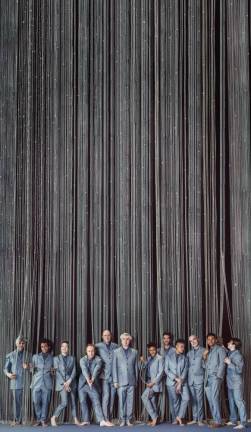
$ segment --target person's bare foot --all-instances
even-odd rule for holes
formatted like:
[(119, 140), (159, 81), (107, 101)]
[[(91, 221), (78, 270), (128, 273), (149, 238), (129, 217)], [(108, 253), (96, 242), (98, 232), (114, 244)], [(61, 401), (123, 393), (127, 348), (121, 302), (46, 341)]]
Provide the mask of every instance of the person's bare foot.
[(56, 427), (57, 427), (56, 418), (57, 417), (53, 416), (51, 418), (51, 426)]
[(159, 418), (154, 418), (156, 419), (153, 419), (151, 423), (151, 427), (155, 427), (157, 425), (158, 419)]
[(45, 421), (41, 421), (42, 428), (43, 427), (48, 427), (48, 425)]
[(184, 424), (181, 418), (177, 416), (176, 418), (177, 422), (179, 425), (180, 426), (184, 426)]

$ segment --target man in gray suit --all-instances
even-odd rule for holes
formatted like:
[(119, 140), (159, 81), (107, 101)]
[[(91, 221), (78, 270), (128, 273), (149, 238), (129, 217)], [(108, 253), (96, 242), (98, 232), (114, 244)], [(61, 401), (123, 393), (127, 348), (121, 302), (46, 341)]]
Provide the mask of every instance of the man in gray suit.
[[(230, 412), (230, 421), (226, 424), (229, 426), (235, 426), (234, 429), (242, 429), (245, 427), (247, 420), (247, 416), (245, 403), (243, 395), (244, 389), (243, 377), (244, 361), (241, 351), (240, 353), (241, 343), (240, 339), (236, 338), (232, 338), (228, 343), (228, 348), (229, 352), (227, 356), (224, 361), (227, 366), (227, 371), (226, 375), (227, 379), (228, 396)], [(240, 424), (236, 426), (238, 418), (238, 413), (240, 420)]]
[(112, 335), (110, 330), (103, 330), (102, 337), (103, 341), (96, 344), (97, 353), (103, 361), (103, 367), (100, 376), (102, 388), (102, 408), (104, 416), (106, 420), (111, 420), (112, 416), (114, 401), (116, 390), (113, 384), (112, 379), (112, 366), (113, 354), (114, 350), (118, 348), (118, 345), (112, 341)]
[(130, 347), (130, 344), (132, 339), (131, 335), (127, 333), (123, 333), (120, 337), (122, 346), (114, 351), (113, 366), (112, 373), (114, 386), (118, 389), (119, 407), (119, 416), (121, 421), (120, 426), (132, 426), (133, 408), (134, 397), (135, 387), (137, 383), (138, 379), (138, 354), (136, 350)]
[(206, 348), (199, 346), (199, 339), (197, 335), (192, 335), (188, 338), (192, 348), (187, 354), (188, 364), (188, 384), (190, 392), (192, 403), (192, 408), (193, 420), (188, 423), (190, 425), (198, 423), (199, 427), (204, 425), (202, 421), (204, 417), (204, 372), (205, 374), (203, 354)]
[(174, 414), (173, 424), (183, 424), (183, 419), (185, 416), (187, 407), (189, 400), (189, 392), (187, 382), (188, 367), (188, 363), (187, 359), (185, 355), (185, 341), (182, 339), (178, 339), (175, 344), (175, 351), (171, 354), (166, 356), (165, 360), (165, 364), (166, 382), (168, 392)]
[(12, 423), (12, 427), (16, 425), (21, 424), (22, 420), (22, 403), (24, 383), (24, 369), (27, 369), (29, 367), (30, 355), (28, 355), (28, 359), (25, 358), (25, 341), (23, 337), (19, 336), (16, 340), (16, 350), (12, 351), (6, 356), (6, 360), (4, 368), (4, 373), (10, 380), (10, 388), (12, 392), (13, 400), (13, 413), (14, 419)]
[[(166, 356), (171, 354), (176, 351), (173, 345), (173, 335), (170, 331), (165, 331), (162, 336), (162, 344), (158, 351), (161, 356), (162, 356), (164, 361), (165, 361)], [(162, 409), (164, 415), (165, 405), (165, 391), (167, 391), (168, 397), (168, 404), (171, 418), (174, 419), (175, 417), (175, 413), (174, 413), (172, 401), (169, 396), (168, 389), (165, 390), (165, 386), (163, 385)], [(163, 375), (163, 384), (166, 382), (165, 372)]]
[(104, 418), (100, 402), (99, 385), (99, 375), (101, 371), (102, 367), (102, 361), (100, 357), (95, 354), (95, 345), (89, 343), (86, 348), (86, 356), (82, 357), (80, 361), (80, 365), (82, 373), (79, 380), (78, 391), (83, 421), (81, 425), (90, 425), (90, 418), (89, 411), (87, 403), (87, 395), (92, 403), (93, 408), (97, 420), (100, 424), (100, 426), (113, 426), (113, 424)]
[(53, 364), (56, 374), (56, 383), (55, 390), (59, 393), (61, 401), (51, 418), (51, 426), (57, 426), (56, 419), (67, 406), (68, 398), (70, 398), (72, 415), (74, 419), (74, 423), (78, 425), (80, 424), (77, 418), (76, 407), (76, 362), (74, 357), (69, 354), (69, 341), (62, 341), (61, 346), (61, 354), (55, 357), (54, 356)]
[(226, 356), (225, 349), (217, 344), (217, 336), (213, 333), (209, 333), (207, 336), (207, 343), (208, 349), (205, 350), (203, 356), (204, 360), (205, 374), (205, 390), (206, 394), (209, 404), (211, 413), (213, 418), (213, 422), (209, 427), (217, 428), (222, 426), (222, 422), (220, 404), (220, 392), (225, 373), (225, 365), (224, 360)]
[(141, 368), (145, 369), (146, 373), (145, 379), (146, 383), (146, 388), (143, 393), (141, 397), (145, 407), (152, 421), (148, 422), (148, 426), (156, 426), (158, 418), (157, 405), (157, 399), (158, 395), (162, 390), (162, 382), (161, 382), (164, 371), (164, 361), (162, 356), (157, 353), (157, 347), (155, 343), (148, 343), (147, 347), (149, 356), (146, 362), (145, 362), (143, 357), (139, 358), (143, 364)]
[(39, 426), (40, 424), (44, 427), (47, 426), (46, 421), (50, 402), (53, 383), (52, 382), (53, 357), (50, 352), (51, 350), (51, 343), (46, 338), (40, 342), (41, 353), (33, 355), (31, 365), (33, 376), (31, 385), (32, 393), (32, 398), (34, 406), (36, 417), (36, 422), (34, 426)]

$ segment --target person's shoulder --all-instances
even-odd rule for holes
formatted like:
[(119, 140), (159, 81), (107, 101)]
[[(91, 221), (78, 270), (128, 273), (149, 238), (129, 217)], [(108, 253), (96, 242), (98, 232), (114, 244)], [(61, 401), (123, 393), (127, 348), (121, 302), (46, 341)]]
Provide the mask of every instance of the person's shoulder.
[(132, 351), (135, 356), (136, 354), (137, 356), (138, 352), (135, 348), (131, 348)]
[(158, 353), (156, 355), (156, 359), (160, 361), (164, 360), (163, 359), (163, 356)]
[(98, 349), (103, 347), (104, 346), (103, 342), (99, 341), (101, 342), (97, 342), (95, 345), (96, 349), (97, 347)]
[(122, 347), (118, 346), (114, 351), (114, 354), (118, 354), (122, 351)]
[(117, 349), (119, 346), (117, 343), (113, 342), (111, 342), (111, 346), (113, 350)]
[(10, 359), (14, 357), (16, 354), (17, 356), (17, 351), (13, 350), (15, 351), (12, 351), (6, 354), (6, 359)]
[(99, 355), (95, 355), (95, 360), (97, 363), (101, 363), (102, 361), (101, 357)]

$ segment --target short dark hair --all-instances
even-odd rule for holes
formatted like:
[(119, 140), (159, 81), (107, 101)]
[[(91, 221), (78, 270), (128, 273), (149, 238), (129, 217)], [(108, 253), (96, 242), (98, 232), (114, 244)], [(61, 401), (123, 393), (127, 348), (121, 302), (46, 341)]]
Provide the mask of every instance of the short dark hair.
[(230, 341), (232, 341), (233, 345), (235, 345), (235, 348), (238, 350), (240, 350), (242, 345), (242, 343), (240, 339), (235, 337), (231, 338)]
[(185, 340), (183, 339), (177, 339), (175, 343), (175, 346), (180, 343), (185, 345)]
[(52, 343), (49, 339), (45, 338), (41, 339), (39, 343), (40, 349), (42, 344), (47, 344), (49, 348), (49, 351), (53, 350), (52, 349), (53, 344)]
[(163, 338), (165, 336), (169, 336), (172, 341), (173, 339), (173, 334), (170, 332), (167, 331), (163, 332), (163, 336), (162, 334)]
[(217, 335), (215, 333), (209, 332), (206, 337), (206, 338), (211, 337), (215, 337), (213, 338), (217, 339)]
[(149, 342), (147, 345), (148, 350), (150, 347), (155, 347), (153, 348), (157, 349), (157, 347), (156, 343), (152, 342)]

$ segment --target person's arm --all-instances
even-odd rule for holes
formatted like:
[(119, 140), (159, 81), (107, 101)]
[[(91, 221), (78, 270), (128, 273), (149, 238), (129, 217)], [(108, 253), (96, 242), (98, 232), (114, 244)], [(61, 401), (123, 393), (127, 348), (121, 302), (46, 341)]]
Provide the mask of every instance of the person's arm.
[(224, 377), (225, 372), (225, 368), (226, 366), (224, 361), (226, 356), (226, 353), (224, 349), (220, 347), (220, 349), (218, 351), (218, 361), (219, 361), (217, 373), (217, 378), (219, 379), (223, 379)]
[(83, 357), (80, 361), (80, 365), (83, 376), (85, 377), (87, 382), (89, 383), (91, 377), (90, 377), (88, 369), (86, 365), (86, 359), (84, 358)]
[(135, 370), (135, 376), (136, 382), (138, 381), (139, 369), (139, 362), (138, 355), (138, 351), (136, 351), (135, 366), (134, 364)]
[(16, 379), (16, 374), (11, 372), (12, 368), (12, 363), (11, 356), (8, 355), (6, 358), (5, 365), (3, 370), (5, 375), (10, 379), (12, 379), (10, 380)]
[(93, 371), (92, 378), (92, 382), (94, 382), (97, 377), (100, 373), (102, 368), (103, 363), (101, 359), (102, 358), (96, 357), (96, 364)]
[(156, 376), (152, 381), (154, 384), (159, 384), (163, 376), (164, 370), (164, 361), (162, 357), (159, 359), (158, 360), (158, 372)]
[(117, 355), (116, 351), (114, 351), (112, 365), (112, 376), (114, 387), (118, 388), (118, 378), (117, 361)]
[(224, 362), (228, 364), (228, 368), (232, 369), (236, 372), (234, 373), (241, 375), (243, 371), (244, 365), (244, 361), (243, 357), (241, 353), (239, 353), (239, 355), (232, 359), (232, 358), (227, 357), (228, 361), (228, 362), (226, 361)]
[(185, 357), (184, 362), (185, 362), (183, 371), (182, 372), (180, 378), (182, 381), (182, 383), (186, 381), (188, 372), (188, 361), (187, 357)]
[(69, 379), (67, 380), (69, 384), (75, 379), (76, 375), (76, 361), (74, 357), (73, 358), (73, 366), (71, 374)]

